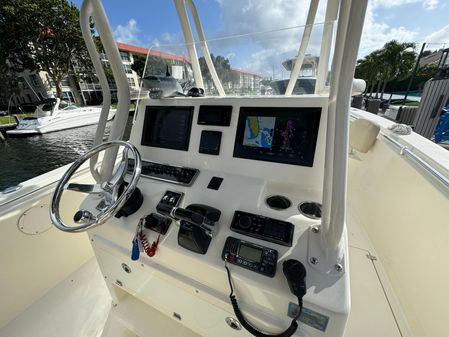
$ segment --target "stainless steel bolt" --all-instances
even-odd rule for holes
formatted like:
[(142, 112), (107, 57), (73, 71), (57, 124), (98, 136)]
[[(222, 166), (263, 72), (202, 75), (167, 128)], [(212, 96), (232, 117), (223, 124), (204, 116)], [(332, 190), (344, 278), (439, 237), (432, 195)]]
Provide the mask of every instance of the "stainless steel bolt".
[(335, 264), (335, 266), (334, 266), (336, 271), (338, 272), (342, 272), (343, 270), (343, 266), (340, 264)]
[(312, 230), (313, 233), (319, 233), (320, 232), (320, 228), (317, 226), (312, 226), (311, 230)]
[(310, 263), (314, 265), (317, 265), (319, 262), (317, 258), (315, 257), (310, 257), (309, 260)]

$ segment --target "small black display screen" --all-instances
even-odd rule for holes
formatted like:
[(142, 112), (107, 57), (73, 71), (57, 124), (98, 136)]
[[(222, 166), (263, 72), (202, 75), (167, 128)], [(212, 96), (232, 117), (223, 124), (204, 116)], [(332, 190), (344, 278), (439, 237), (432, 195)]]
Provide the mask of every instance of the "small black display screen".
[(234, 157), (235, 157), (313, 167), (313, 163), (321, 113), (321, 108), (283, 108), (269, 107), (242, 107), (240, 111), (235, 145), (234, 148)]
[(268, 222), (265, 223), (264, 234), (277, 239), (280, 240), (284, 240), (285, 234), (285, 226), (282, 225), (278, 223), (272, 223), (268, 221)]
[(219, 131), (215, 131), (203, 130), (201, 135), (199, 152), (202, 153), (214, 155), (218, 155), (220, 151), (221, 139), (222, 133)]
[(201, 105), (199, 109), (198, 120), (198, 124), (203, 125), (228, 126), (230, 125), (232, 110), (232, 106), (210, 105)]
[(186, 151), (188, 151), (193, 112), (193, 107), (189, 106), (150, 106), (146, 107), (144, 125), (142, 136), (142, 145)]
[(255, 248), (250, 246), (248, 246), (242, 243), (240, 246), (239, 253), (239, 257), (255, 262), (260, 262), (261, 260), (262, 255), (263, 251), (260, 249)]

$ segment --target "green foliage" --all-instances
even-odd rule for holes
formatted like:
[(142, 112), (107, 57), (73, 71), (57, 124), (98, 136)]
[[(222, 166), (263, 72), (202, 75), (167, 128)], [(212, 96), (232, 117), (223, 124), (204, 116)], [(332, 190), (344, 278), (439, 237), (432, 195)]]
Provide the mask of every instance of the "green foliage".
[(132, 70), (134, 70), (140, 78), (141, 76), (142, 78), (144, 72), (146, 59), (144, 56), (138, 55), (134, 55), (133, 58), (134, 58), (134, 62), (131, 66)]
[[(236, 73), (231, 70), (230, 61), (224, 57), (219, 55), (215, 57), (212, 53), (211, 58), (219, 78), (222, 83), (234, 83), (238, 81), (239, 77)], [(200, 57), (199, 62), (201, 71), (205, 80), (210, 83), (212, 82), (212, 78), (206, 63), (204, 57)]]
[(429, 79), (435, 76), (439, 71), (438, 66), (435, 64), (428, 64), (418, 68), (417, 75), (417, 76), (422, 77), (428, 78)]
[[(148, 58), (145, 72), (145, 76), (154, 75), (165, 75), (168, 67), (172, 66), (172, 61), (168, 59), (164, 59), (158, 56), (150, 55), (148, 55)], [(141, 71), (134, 70), (139, 74), (143, 73), (143, 69), (145, 66), (145, 59), (146, 58), (142, 57), (143, 61), (142, 63), (142, 60), (138, 61), (137, 67), (138, 66), (141, 68), (136, 68)], [(142, 64), (143, 62), (143, 66), (142, 68)]]
[(393, 81), (399, 81), (409, 76), (416, 61), (415, 44), (413, 43), (401, 43), (395, 40), (386, 43), (381, 49), (374, 51), (361, 60), (359, 60), (356, 69), (355, 76), (363, 79), (367, 82), (368, 88), (371, 84), (371, 91), (374, 91), (374, 85), (378, 82), (378, 90), (382, 84), (382, 95), (385, 90), (387, 83)]
[(15, 71), (22, 71), (26, 69), (32, 71), (45, 70), (55, 83), (58, 97), (62, 96), (61, 82), (66, 76), (72, 74), (75, 63), (83, 69), (91, 69), (90, 61), (82, 37), (79, 21), (79, 10), (75, 5), (64, 0), (2, 0), (0, 7), (0, 60), (8, 60), (10, 67)]

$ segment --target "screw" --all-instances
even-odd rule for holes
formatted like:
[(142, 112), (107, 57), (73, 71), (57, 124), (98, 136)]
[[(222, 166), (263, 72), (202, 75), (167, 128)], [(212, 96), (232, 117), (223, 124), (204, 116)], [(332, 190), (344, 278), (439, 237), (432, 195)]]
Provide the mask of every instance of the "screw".
[(313, 233), (319, 233), (320, 232), (320, 228), (317, 226), (312, 226), (311, 230), (312, 230)]
[(127, 274), (131, 273), (131, 269), (127, 264), (123, 263), (121, 265), (123, 270), (127, 273), (129, 273)]
[(315, 257), (310, 257), (309, 260), (310, 263), (314, 265), (317, 265), (319, 262), (317, 258)]
[(336, 271), (338, 272), (342, 272), (343, 270), (343, 266), (340, 264), (335, 264), (335, 266), (334, 266)]

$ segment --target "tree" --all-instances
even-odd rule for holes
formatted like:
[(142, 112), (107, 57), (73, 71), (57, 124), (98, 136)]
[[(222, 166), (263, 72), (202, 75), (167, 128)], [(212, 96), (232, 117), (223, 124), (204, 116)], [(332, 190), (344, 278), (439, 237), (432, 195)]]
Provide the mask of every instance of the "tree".
[[(238, 79), (238, 74), (232, 71), (230, 63), (228, 59), (222, 56), (215, 56), (211, 53), (211, 58), (216, 70), (217, 74), (219, 78), (222, 83), (235, 83)], [(206, 63), (204, 57), (200, 57), (199, 62), (201, 71), (206, 82), (210, 84), (212, 83), (212, 78)]]
[[(148, 58), (142, 55), (134, 55), (134, 62), (131, 66), (132, 70), (136, 72), (139, 77), (145, 77), (151, 75), (165, 75), (168, 67), (172, 66), (172, 61), (169, 59), (165, 59), (159, 56), (152, 55), (148, 55)], [(144, 69), (145, 71), (145, 75), (143, 75)], [(146, 64), (146, 69), (144, 68)]]
[(435, 76), (436, 76), (439, 71), (439, 69), (437, 65), (435, 64), (428, 64), (418, 68), (417, 72), (417, 76), (427, 78), (429, 79)]
[(393, 80), (400, 80), (408, 76), (412, 70), (416, 60), (415, 45), (414, 43), (401, 43), (395, 40), (386, 43), (380, 52), (381, 68), (381, 77), (383, 84), (380, 98), (382, 99), (387, 83)]
[(143, 73), (145, 68), (146, 58), (143, 56), (139, 55), (135, 55), (133, 56), (134, 60), (133, 64), (131, 66), (132, 70), (133, 70), (136, 72), (139, 77), (143, 77)]
[(68, 75), (74, 75), (74, 67), (77, 66), (82, 69), (91, 69), (91, 63), (82, 36), (79, 21), (79, 11), (76, 6), (64, 0), (3, 0), (0, 6), (0, 60), (8, 60), (9, 67), (18, 73), (24, 70), (37, 71), (42, 70), (46, 71), (55, 84), (57, 96), (62, 97), (61, 81)]
[(356, 69), (356, 75), (367, 81), (367, 93), (370, 86), (373, 93), (375, 85), (377, 85), (376, 94), (376, 98), (378, 97), (378, 93), (382, 92), (380, 97), (382, 100), (387, 84), (392, 81), (399, 81), (407, 77), (410, 73), (416, 60), (415, 45), (414, 43), (401, 43), (395, 40), (392, 40), (384, 45), (382, 49), (374, 51), (361, 60), (359, 60)]
[[(355, 75), (357, 78), (361, 78), (365, 80), (367, 84), (366, 90), (366, 94), (368, 93), (372, 94), (374, 90), (376, 83), (379, 83), (380, 77), (380, 64), (379, 51), (375, 51), (370, 54), (363, 59), (357, 61), (357, 67), (356, 65)], [(379, 88), (379, 84), (377, 87)], [(376, 90), (379, 91), (379, 89)]]

